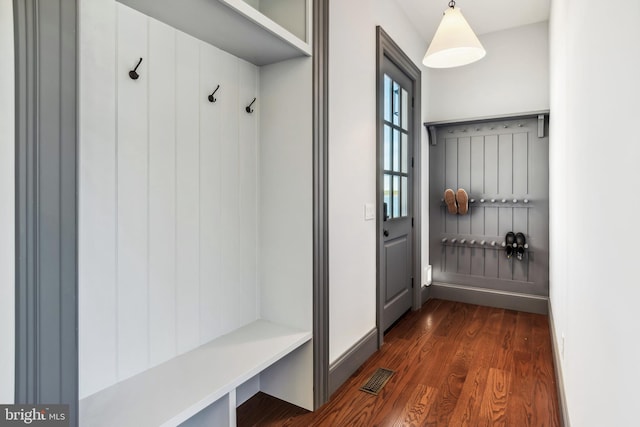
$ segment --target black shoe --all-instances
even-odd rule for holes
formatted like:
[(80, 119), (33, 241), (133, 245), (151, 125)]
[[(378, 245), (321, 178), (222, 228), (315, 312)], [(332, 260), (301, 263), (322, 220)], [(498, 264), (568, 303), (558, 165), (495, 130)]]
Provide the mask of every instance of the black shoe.
[(517, 259), (520, 261), (523, 259), (525, 251), (526, 239), (523, 233), (518, 232), (515, 236), (516, 242), (516, 248), (515, 250)]
[(511, 259), (513, 255), (516, 238), (515, 234), (511, 231), (506, 234), (505, 239), (505, 251), (507, 259)]

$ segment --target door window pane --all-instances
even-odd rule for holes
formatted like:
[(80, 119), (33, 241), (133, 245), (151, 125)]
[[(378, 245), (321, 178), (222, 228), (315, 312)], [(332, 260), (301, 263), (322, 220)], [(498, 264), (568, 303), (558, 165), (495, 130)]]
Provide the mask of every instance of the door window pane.
[(391, 216), (391, 210), (392, 206), (391, 197), (391, 175), (385, 173), (384, 178), (384, 184), (383, 202), (386, 203), (387, 208), (387, 212), (383, 213), (390, 216)]
[(408, 94), (407, 92), (403, 87), (402, 92), (402, 102), (401, 115), (402, 129), (407, 130), (408, 130), (408, 116), (409, 118), (408, 109)]
[(384, 126), (384, 143), (383, 162), (383, 166), (384, 170), (391, 170), (391, 161), (392, 155), (391, 148), (393, 144), (392, 137), (392, 127), (386, 124)]
[(393, 195), (392, 199), (393, 207), (392, 211), (393, 213), (392, 218), (396, 218), (400, 216), (400, 176), (393, 176)]
[(401, 179), (401, 216), (407, 216), (408, 214), (408, 178), (404, 176)]
[(394, 130), (393, 133), (393, 172), (400, 172), (400, 142), (401, 138), (399, 130)]
[(394, 81), (393, 84), (393, 125), (400, 125), (400, 92), (401, 88), (399, 84)]
[(385, 74), (384, 77), (383, 89), (384, 105), (383, 110), (384, 108), (384, 120), (390, 122), (391, 122), (392, 108), (392, 97), (391, 99), (392, 91), (392, 81), (390, 77)]
[(401, 155), (401, 172), (404, 173), (408, 173), (408, 135), (404, 133), (402, 133)]

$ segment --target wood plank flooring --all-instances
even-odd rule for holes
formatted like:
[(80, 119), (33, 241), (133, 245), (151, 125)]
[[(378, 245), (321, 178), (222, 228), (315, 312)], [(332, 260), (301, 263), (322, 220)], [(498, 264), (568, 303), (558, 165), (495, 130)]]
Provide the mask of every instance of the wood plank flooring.
[[(333, 427), (370, 426), (497, 426), (516, 427), (535, 426), (560, 427), (558, 403), (548, 322), (546, 316), (440, 300), (430, 300), (418, 311), (409, 313), (385, 335), (385, 344), (317, 411), (309, 412), (261, 393), (238, 408), (238, 426), (329, 426)], [(377, 396), (358, 390), (379, 367), (395, 370), (394, 374)]]

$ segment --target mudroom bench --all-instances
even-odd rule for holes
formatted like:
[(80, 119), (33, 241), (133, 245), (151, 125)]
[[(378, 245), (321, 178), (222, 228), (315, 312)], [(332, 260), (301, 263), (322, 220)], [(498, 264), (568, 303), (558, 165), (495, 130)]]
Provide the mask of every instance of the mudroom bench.
[(94, 427), (133, 426), (138, 427), (177, 426), (221, 398), (228, 396), (229, 423), (232, 427), (236, 425), (236, 388), (312, 339), (311, 332), (302, 331), (263, 320), (258, 320), (197, 348), (80, 400), (80, 425)]

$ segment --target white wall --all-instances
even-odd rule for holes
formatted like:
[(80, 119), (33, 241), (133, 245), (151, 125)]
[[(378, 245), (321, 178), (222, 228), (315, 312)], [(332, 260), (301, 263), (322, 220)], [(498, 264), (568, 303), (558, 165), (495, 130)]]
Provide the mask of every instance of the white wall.
[(0, 130), (0, 237), (0, 305), (0, 380), (0, 402), (7, 404), (14, 402), (14, 378), (15, 324), (14, 315), (15, 300), (14, 287), (15, 283), (14, 270), (14, 245), (15, 241), (14, 228), (14, 162), (15, 158), (14, 149), (14, 119), (15, 115), (14, 104), (14, 62), (13, 29), (13, 9), (11, 0), (0, 0), (0, 67)]
[[(258, 157), (257, 134), (259, 113), (247, 114), (243, 109), (258, 93), (258, 71), (257, 67), (111, 0), (88, 0), (80, 3), (80, 108), (79, 283), (80, 393), (81, 398), (167, 360), (258, 318), (257, 249), (258, 245), (257, 190)], [(142, 56), (138, 80), (131, 80), (127, 73)], [(208, 102), (207, 95), (220, 83), (216, 104)]]
[(429, 69), (428, 74), (427, 101), (428, 105), (426, 115), (429, 121), (444, 121), (529, 112), (549, 109), (549, 95), (548, 22), (541, 22), (521, 27), (480, 35), (480, 39), (487, 52), (486, 57), (477, 62), (461, 67), (449, 69)]
[(559, 349), (564, 335), (564, 355), (561, 363), (571, 425), (583, 427), (610, 425), (628, 426), (637, 424), (637, 385), (640, 380), (638, 365), (640, 358), (640, 320), (637, 302), (640, 298), (636, 256), (640, 230), (636, 224), (640, 207), (636, 188), (640, 180), (640, 141), (633, 127), (640, 115), (640, 81), (638, 77), (640, 54), (637, 43), (640, 38), (640, 4), (635, 0), (622, 0), (613, 6), (597, 0), (574, 1), (553, 0), (550, 29), (551, 61), (551, 255), (551, 303)]
[[(384, 0), (355, 0), (351, 1), (334, 1), (330, 3), (329, 78), (329, 203), (330, 361), (334, 361), (376, 326), (376, 221), (364, 221), (364, 205), (376, 202), (376, 91), (376, 25), (380, 25), (413, 60), (420, 68), (426, 45), (395, 2)], [(426, 142), (424, 130), (421, 139)], [(427, 86), (423, 75), (423, 88)], [(425, 100), (423, 96), (423, 118)], [(426, 252), (422, 259), (428, 259)]]

